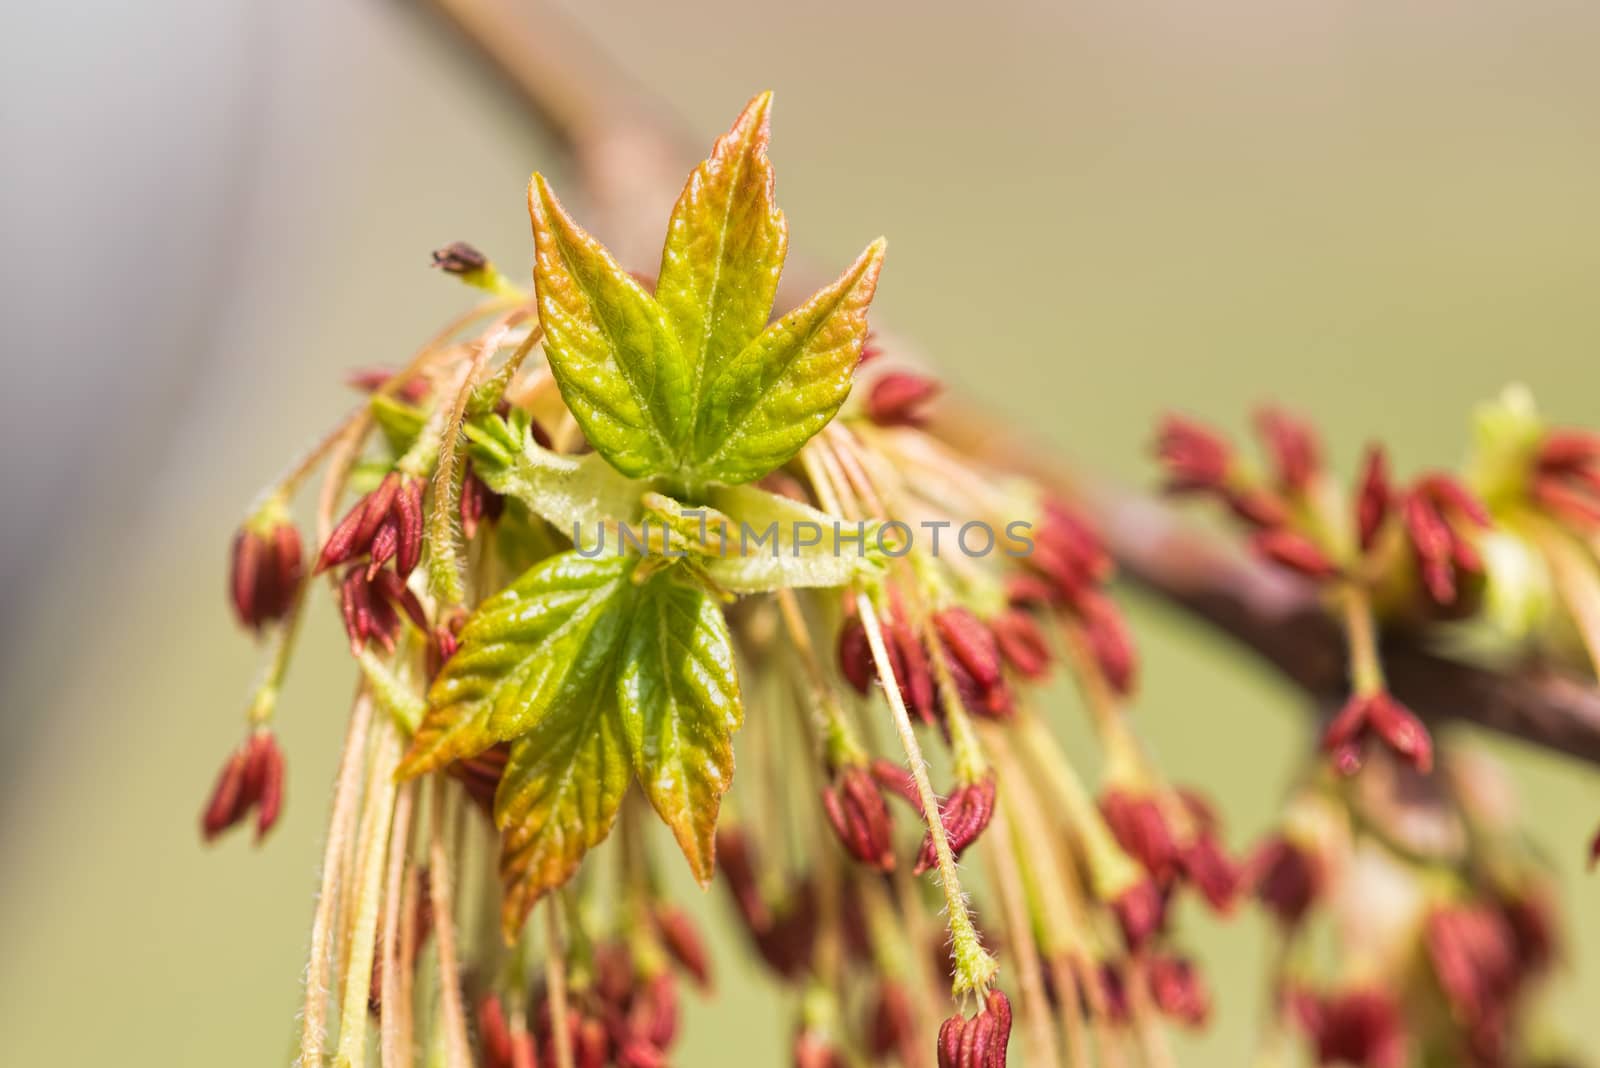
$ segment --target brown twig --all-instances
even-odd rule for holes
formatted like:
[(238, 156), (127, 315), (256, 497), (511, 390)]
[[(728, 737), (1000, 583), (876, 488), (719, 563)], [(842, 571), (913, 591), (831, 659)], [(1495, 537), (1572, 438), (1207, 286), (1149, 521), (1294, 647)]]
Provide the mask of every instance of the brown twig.
[[(1163, 501), (1127, 491), (1081, 484), (1066, 467), (1000, 430), (999, 421), (947, 401), (935, 430), (969, 454), (989, 457), (1087, 503), (1126, 579), (1238, 641), (1319, 702), (1346, 689), (1344, 640), (1337, 626), (1304, 586), (1197, 531)], [(609, 218), (623, 247), (659, 239), (659, 221), (692, 160), (679, 133), (639, 88), (602, 60), (580, 29), (548, 3), (523, 0), (433, 0), (495, 63), (576, 155), (591, 199)], [(1395, 635), (1385, 642), (1383, 653), (1391, 687), (1398, 698), (1433, 722), (1465, 721), (1600, 765), (1600, 690), (1575, 680), (1520, 666), (1497, 672), (1430, 649), (1415, 637)], [(784, 281), (805, 274), (792, 260)]]

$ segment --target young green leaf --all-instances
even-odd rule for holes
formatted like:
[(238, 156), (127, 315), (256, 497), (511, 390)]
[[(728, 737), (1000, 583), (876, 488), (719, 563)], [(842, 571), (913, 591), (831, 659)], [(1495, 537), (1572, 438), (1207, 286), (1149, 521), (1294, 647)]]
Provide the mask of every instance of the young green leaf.
[(581, 548), (590, 549), (600, 537), (603, 522), (634, 523), (641, 514), (640, 498), (650, 489), (650, 483), (623, 477), (596, 454), (577, 456), (556, 453), (538, 446), (524, 424), (514, 426), (494, 415), (470, 423), (467, 428), (475, 471), (492, 490), (517, 499)]
[(766, 154), (770, 131), (771, 92), (753, 98), (728, 132), (716, 141), (709, 157), (691, 173), (670, 218), (655, 297), (669, 316), (693, 375), (694, 397), (764, 328), (770, 315), (786, 251), (787, 227), (774, 199), (774, 173)]
[(460, 649), (447, 661), (429, 691), (429, 707), (398, 770), (402, 778), (422, 774), (539, 728), (552, 715), (561, 716), (607, 666), (625, 627), (635, 591), (628, 576), (636, 560), (610, 557), (587, 560), (569, 551), (539, 564), (508, 588), (482, 604), (459, 635)]
[(609, 661), (578, 693), (551, 708), (526, 735), (515, 742), (495, 799), (496, 825), (504, 832), (500, 864), (503, 883), (502, 928), (512, 939), (541, 895), (571, 878), (585, 854), (608, 836), (631, 777), (612, 676), (613, 666)]
[(650, 802), (673, 832), (697, 879), (704, 885), (710, 881), (714, 867), (716, 825), (721, 798), (730, 785), (733, 772), (732, 734), (742, 725), (743, 714), (730, 631), (718, 603), (700, 586), (679, 581), (671, 572), (656, 573), (643, 590), (625, 640), (617, 682), (617, 695), (633, 767)]
[(866, 330), (866, 313), (876, 287), (885, 245), (881, 239), (869, 246), (842, 277), (769, 327), (727, 365), (705, 389), (697, 415), (693, 444), (692, 479), (734, 485), (756, 479), (785, 463), (832, 418), (848, 394)]
[(727, 517), (731, 528), (729, 553), (702, 563), (707, 576), (720, 588), (732, 593), (771, 592), (782, 588), (840, 587), (881, 567), (883, 554), (878, 549), (878, 524), (849, 522), (796, 501), (749, 486), (714, 487), (707, 501)]
[(664, 311), (595, 239), (579, 228), (558, 202), (542, 175), (536, 173), (529, 185), (528, 198), (536, 246), (534, 278), (548, 361), (566, 404), (595, 449), (624, 474), (637, 478), (676, 469), (692, 417), (691, 373)]

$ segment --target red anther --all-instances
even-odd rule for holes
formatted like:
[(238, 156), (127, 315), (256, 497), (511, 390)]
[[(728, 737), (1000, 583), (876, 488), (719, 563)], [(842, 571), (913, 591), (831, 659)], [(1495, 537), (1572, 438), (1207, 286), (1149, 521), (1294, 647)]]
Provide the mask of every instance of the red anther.
[(921, 722), (931, 725), (940, 718), (937, 690), (931, 665), (926, 651), (909, 626), (898, 620), (890, 624), (888, 633), (891, 664), (900, 686), (903, 699), (910, 713)]
[(1048, 675), (1051, 655), (1049, 645), (1042, 631), (1032, 615), (1020, 609), (1007, 609), (989, 620), (989, 628), (1006, 663), (1025, 678), (1042, 679)]
[(885, 1061), (897, 1056), (903, 1065), (918, 1064), (918, 1042), (914, 1027), (915, 1016), (910, 995), (902, 984), (892, 979), (883, 978), (878, 981), (869, 1009), (865, 1028), (867, 1049), (876, 1061)]
[(1197, 833), (1181, 852), (1181, 867), (1186, 880), (1197, 889), (1214, 911), (1224, 914), (1232, 910), (1239, 888), (1240, 878), (1238, 868), (1227, 855), (1217, 837), (1212, 831), (1204, 830)]
[(1418, 480), (1405, 495), (1402, 514), (1414, 556), (1428, 594), (1438, 605), (1447, 606), (1456, 602), (1460, 574), (1482, 574), (1483, 564), (1467, 533), (1468, 526), (1487, 527), (1492, 523), (1489, 514), (1482, 504), (1449, 476), (1431, 475)]
[(1228, 489), (1223, 495), (1224, 502), (1235, 516), (1247, 524), (1258, 528), (1269, 529), (1282, 527), (1289, 519), (1289, 509), (1277, 496), (1263, 489), (1250, 487)]
[(274, 826), (281, 811), (285, 773), (284, 758), (273, 733), (267, 727), (259, 727), (232, 753), (222, 769), (202, 814), (202, 836), (208, 843), (230, 828), (244, 821), (254, 809), (256, 815), (256, 842), (260, 841)]
[(1232, 451), (1217, 433), (1199, 424), (1177, 416), (1169, 415), (1163, 421), (1158, 432), (1156, 454), (1167, 470), (1169, 492), (1219, 491), (1225, 486), (1232, 463)]
[(914, 808), (920, 810), (920, 799), (914, 778), (909, 770), (884, 758), (875, 758), (870, 766), (873, 777), (882, 786), (905, 800)]
[(1321, 473), (1321, 448), (1317, 436), (1308, 424), (1274, 408), (1265, 408), (1256, 413), (1256, 427), (1275, 470), (1277, 483), (1285, 494), (1304, 495), (1312, 481)]
[(1012, 1021), (1012, 1012), (1009, 1000), (1000, 990), (990, 990), (983, 1008), (973, 1017), (967, 1018), (958, 1013), (943, 1022), (938, 1036), (937, 1061), (939, 1068), (1005, 1068)]
[(1033, 551), (1026, 556), (1029, 565), (1048, 577), (1054, 588), (1045, 601), (1070, 600), (1081, 592), (1105, 582), (1114, 571), (1114, 563), (1092, 527), (1062, 502), (1051, 499), (1044, 502), (1041, 521), (1033, 536)]
[(1126, 695), (1133, 691), (1137, 666), (1137, 654), (1125, 621), (1115, 603), (1108, 597), (1093, 591), (1086, 591), (1078, 599), (1073, 608), (1083, 628), (1090, 652), (1107, 683), (1119, 694)]
[(713, 986), (712, 973), (708, 954), (703, 940), (691, 917), (681, 909), (670, 905), (659, 905), (653, 913), (654, 922), (663, 944), (672, 958), (693, 980), (699, 989), (709, 992)]
[(1130, 887), (1111, 902), (1110, 906), (1129, 950), (1135, 952), (1141, 951), (1164, 926), (1166, 917), (1166, 900), (1153, 879), (1144, 879)]
[(1347, 775), (1359, 769), (1364, 742), (1370, 737), (1375, 737), (1420, 772), (1428, 773), (1432, 766), (1432, 743), (1427, 729), (1413, 713), (1384, 691), (1368, 696), (1353, 696), (1327, 726), (1323, 739), (1323, 749), (1334, 756), (1336, 768)]
[[(976, 782), (959, 784), (939, 806), (941, 820), (951, 852), (956, 858), (976, 840), (987, 826), (993, 814), (996, 792), (995, 776), (991, 771)], [(931, 832), (925, 836), (914, 870), (914, 874), (921, 874), (937, 863), (937, 853)]]
[(488, 993), (479, 1003), (477, 1017), (479, 1045), (488, 1068), (513, 1068), (513, 1044), (501, 1001), (496, 993)]
[(1324, 892), (1325, 878), (1321, 861), (1316, 855), (1282, 835), (1275, 835), (1261, 844), (1246, 862), (1241, 873), (1241, 884), (1251, 889), (1260, 902), (1287, 928), (1297, 927)]
[(893, 849), (891, 817), (871, 770), (865, 765), (852, 764), (837, 770), (831, 784), (823, 789), (822, 797), (826, 814), (839, 839), (851, 856), (864, 865), (885, 872), (892, 871), (895, 864)]
[(1373, 445), (1368, 448), (1357, 492), (1356, 502), (1358, 542), (1363, 553), (1371, 551), (1393, 507), (1394, 495), (1389, 474), (1386, 453), (1380, 445)]
[(1295, 1017), (1310, 1039), (1319, 1065), (1349, 1065), (1358, 1068), (1402, 1068), (1408, 1061), (1407, 1039), (1399, 1005), (1392, 995), (1381, 989), (1367, 988), (1320, 996), (1304, 992), (1291, 995)]
[(844, 623), (840, 630), (838, 642), (838, 658), (841, 674), (859, 694), (866, 695), (877, 676), (871, 648), (864, 626), (859, 618), (852, 615)]
[(1000, 653), (992, 633), (966, 608), (957, 606), (936, 612), (932, 618), (934, 627), (947, 651), (983, 691), (988, 691), (1003, 681)]
[(369, 557), (369, 570), (374, 573), (392, 557), (395, 561), (395, 567), (402, 579), (419, 563), (423, 541), (423, 496), (427, 487), (422, 479), (402, 479), (398, 472), (390, 472), (376, 489), (357, 502), (333, 530), (319, 555), (316, 573), (365, 555)]
[(871, 387), (866, 402), (867, 419), (880, 426), (921, 426), (925, 420), (925, 406), (942, 390), (938, 382), (924, 376), (901, 372), (891, 372), (878, 379)]
[(1152, 795), (1112, 787), (1102, 796), (1099, 807), (1103, 818), (1122, 849), (1141, 864), (1158, 883), (1169, 884), (1180, 875), (1181, 853), (1176, 836), (1166, 819), (1160, 801)]
[[(388, 367), (369, 367), (354, 370), (345, 377), (346, 384), (363, 392), (374, 393), (386, 386), (396, 373)], [(428, 395), (432, 386), (424, 375), (416, 374), (409, 378), (400, 386), (395, 395), (397, 399), (407, 404), (415, 405)]]
[(459, 504), (459, 514), (464, 538), (470, 540), (475, 537), (481, 523), (498, 521), (504, 511), (505, 505), (504, 497), (490, 489), (478, 476), (469, 461), (464, 475)]
[(1207, 1022), (1211, 1005), (1210, 995), (1198, 971), (1189, 960), (1165, 954), (1157, 954), (1150, 957), (1146, 965), (1146, 977), (1152, 1000), (1159, 1011), (1189, 1027), (1201, 1027)]
[(1251, 548), (1260, 557), (1315, 580), (1325, 580), (1340, 574), (1338, 567), (1314, 541), (1298, 532), (1283, 527), (1257, 531), (1250, 539)]
[(1024, 573), (1007, 577), (1005, 584), (1007, 600), (1011, 605), (1023, 608), (1043, 608), (1058, 604), (1062, 599), (1059, 590), (1042, 576)]
[(340, 607), (353, 654), (358, 655), (370, 639), (376, 639), (385, 650), (392, 652), (400, 626), (400, 611), (420, 630), (430, 634), (428, 622), (419, 600), (395, 572), (382, 569), (371, 575), (366, 565), (357, 564), (348, 569), (340, 583)]
[[(1424, 940), (1433, 970), (1458, 1020), (1470, 1029), (1477, 1043), (1490, 1043), (1503, 1038), (1505, 1009), (1525, 975), (1518, 958), (1515, 934), (1499, 909), (1484, 904), (1437, 908), (1426, 919)], [(1498, 1020), (1500, 1027), (1485, 1026)]]
[(1600, 435), (1575, 430), (1557, 430), (1548, 434), (1538, 450), (1530, 483), (1530, 496), (1534, 502), (1559, 521), (1586, 533), (1600, 526)]
[(275, 522), (262, 531), (246, 525), (237, 532), (233, 543), (229, 583), (231, 599), (236, 615), (244, 625), (258, 631), (268, 623), (283, 618), (295, 602), (303, 576), (302, 544), (297, 528), (290, 522)]

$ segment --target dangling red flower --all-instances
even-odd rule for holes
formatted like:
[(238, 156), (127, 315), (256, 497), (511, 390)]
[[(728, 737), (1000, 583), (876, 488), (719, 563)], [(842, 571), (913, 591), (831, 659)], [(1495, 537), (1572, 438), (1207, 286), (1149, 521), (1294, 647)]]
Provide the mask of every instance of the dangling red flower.
[(892, 871), (895, 864), (893, 849), (891, 816), (874, 776), (867, 766), (851, 764), (837, 770), (832, 783), (822, 791), (825, 812), (839, 839), (851, 856), (864, 865), (885, 872)]
[[(939, 805), (940, 816), (952, 854), (957, 857), (976, 840), (987, 826), (993, 814), (996, 794), (995, 775), (990, 772), (977, 781), (957, 785)], [(937, 863), (937, 854), (931, 832), (926, 835), (914, 869), (914, 874), (921, 874)]]
[(234, 752), (222, 769), (202, 815), (202, 834), (207, 843), (247, 818), (253, 809), (256, 813), (256, 841), (260, 841), (274, 826), (281, 811), (285, 773), (284, 758), (271, 729), (263, 727), (256, 729)]
[(1442, 606), (1451, 606), (1456, 600), (1462, 576), (1483, 574), (1483, 563), (1468, 533), (1470, 527), (1487, 528), (1492, 525), (1491, 517), (1483, 505), (1455, 480), (1447, 475), (1431, 475), (1419, 479), (1405, 495), (1401, 508), (1406, 530), (1425, 587), (1432, 600)]
[(374, 577), (383, 564), (393, 558), (396, 572), (401, 578), (407, 577), (419, 561), (423, 542), (423, 501), (426, 485), (422, 479), (406, 479), (392, 470), (373, 491), (356, 503), (332, 531), (318, 558), (316, 573), (365, 555), (369, 558), (369, 578)]
[(1335, 768), (1343, 774), (1353, 774), (1362, 765), (1364, 748), (1368, 738), (1376, 738), (1421, 773), (1428, 773), (1432, 766), (1432, 742), (1427, 729), (1415, 715), (1386, 692), (1381, 691), (1367, 696), (1354, 695), (1330, 722), (1323, 736), (1323, 749), (1331, 755)]
[(297, 597), (303, 576), (302, 544), (298, 530), (290, 521), (280, 520), (259, 528), (252, 523), (242, 527), (235, 536), (232, 549), (229, 589), (235, 613), (243, 625), (258, 631), (268, 623), (281, 619), (286, 615)]
[(941, 1027), (938, 1038), (938, 1068), (1005, 1068), (1012, 1021), (1012, 1012), (1009, 1000), (1000, 990), (990, 990), (983, 1007), (974, 1017), (968, 1018), (958, 1013), (947, 1019)]

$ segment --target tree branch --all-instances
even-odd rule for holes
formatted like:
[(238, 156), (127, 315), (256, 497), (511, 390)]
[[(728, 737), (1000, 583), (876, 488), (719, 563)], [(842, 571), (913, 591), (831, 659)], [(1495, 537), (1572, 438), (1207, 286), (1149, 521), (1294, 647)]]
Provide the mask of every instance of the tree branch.
[[(1062, 495), (1085, 503), (1128, 580), (1233, 638), (1323, 705), (1346, 689), (1342, 633), (1305, 584), (1243, 555), (1236, 547), (1197, 531), (1162, 500), (1075, 479), (1069, 469), (999, 429), (1000, 422), (946, 400), (934, 430), (965, 451), (1033, 477)], [(564, 138), (580, 164), (589, 196), (610, 221), (612, 239), (625, 261), (652, 262), (667, 210), (694, 158), (671, 119), (596, 49), (586, 35), (550, 3), (525, 0), (432, 0), (499, 68), (538, 114)], [(1462, 720), (1600, 765), (1600, 690), (1574, 679), (1521, 667), (1495, 671), (1432, 650), (1414, 636), (1391, 635), (1382, 648), (1386, 672), (1395, 695), (1434, 724)]]

